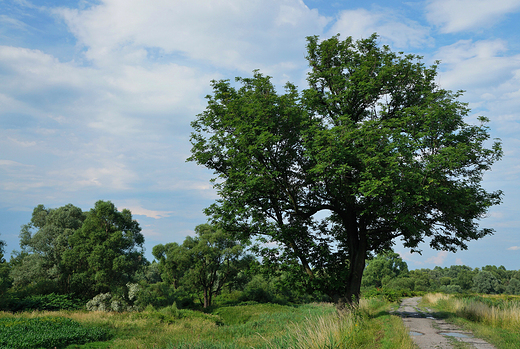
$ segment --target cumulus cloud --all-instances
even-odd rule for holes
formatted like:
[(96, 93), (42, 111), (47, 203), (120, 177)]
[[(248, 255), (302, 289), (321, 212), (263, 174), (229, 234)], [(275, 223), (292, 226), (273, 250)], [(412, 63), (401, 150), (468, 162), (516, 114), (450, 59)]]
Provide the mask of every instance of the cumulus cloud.
[(448, 252), (446, 251), (439, 251), (436, 256), (428, 258), (428, 259), (424, 262), (428, 264), (443, 265), (443, 264), (445, 260), (448, 256)]
[(473, 30), (492, 25), (498, 21), (504, 16), (512, 12), (520, 11), (520, 0), (502, 0), (498, 1), (492, 0), (433, 0), (428, 2), (426, 9), (426, 15), (429, 22), (439, 27), (442, 33), (454, 33), (462, 31)]
[(514, 55), (508, 56), (504, 54), (508, 51), (506, 42), (497, 38), (496, 40), (485, 40), (481, 41), (461, 40), (451, 45), (442, 47), (434, 56), (441, 61), (441, 70), (439, 82), (443, 88), (454, 89), (465, 89), (471, 85), (473, 91), (480, 88), (485, 87), (487, 92), (485, 99), (492, 100), (494, 96), (490, 88), (497, 87), (506, 81), (513, 78), (515, 70), (520, 69), (520, 55)]
[(507, 249), (507, 250), (511, 250), (513, 251), (520, 250), (520, 246), (512, 246), (508, 248)]
[(321, 15), (315, 10), (311, 10), (300, 0), (243, 1), (239, 0), (217, 1), (194, 0), (173, 2), (164, 0), (150, 2), (135, 0), (105, 0), (84, 10), (64, 8), (55, 9), (54, 13), (61, 17), (67, 24), (72, 32), (87, 49), (86, 56), (96, 64), (136, 63), (150, 56), (150, 48), (164, 55), (177, 55), (178, 60), (186, 57), (218, 66), (249, 72), (253, 69), (280, 63), (280, 53), (285, 52), (289, 61), (301, 54), (305, 36), (320, 33), (329, 20)]
[(397, 48), (413, 47), (427, 45), (432, 43), (429, 33), (429, 29), (410, 19), (404, 17), (392, 10), (383, 8), (369, 11), (365, 9), (347, 10), (341, 12), (338, 19), (329, 31), (331, 35), (339, 33), (345, 36), (351, 36), (355, 39), (366, 38), (376, 32), (380, 35), (383, 40), (390, 43)]

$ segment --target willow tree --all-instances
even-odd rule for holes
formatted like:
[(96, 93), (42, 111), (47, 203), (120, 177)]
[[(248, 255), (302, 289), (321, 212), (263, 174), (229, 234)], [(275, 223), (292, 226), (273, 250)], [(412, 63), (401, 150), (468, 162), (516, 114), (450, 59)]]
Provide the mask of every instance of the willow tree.
[(488, 192), (481, 186), (483, 175), (502, 154), (500, 142), (491, 141), (485, 118), (480, 116), (478, 124), (466, 123), (469, 107), (458, 99), (462, 94), (442, 89), (435, 82), (438, 67), (425, 65), (418, 56), (392, 52), (388, 47), (377, 45), (377, 35), (356, 42), (350, 38), (342, 40), (337, 36), (321, 41), (316, 37), (308, 37), (309, 88), (300, 93), (294, 85), (287, 83), (285, 94), (278, 94), (269, 78), (257, 72), (250, 78), (237, 78), (238, 88), (226, 80), (212, 82), (213, 94), (209, 96), (207, 108), (192, 123), (192, 156), (188, 159), (215, 171), (214, 186), (221, 197), (205, 211), (217, 222), (242, 237), (264, 236), (284, 247), (299, 260), (310, 281), (320, 286), (341, 304), (358, 300), (365, 261), (370, 254), (388, 250), (398, 238), (412, 251), (420, 251), (420, 243), (427, 241), (433, 249), (453, 251), (467, 248), (467, 242), (491, 234), (493, 229), (479, 227), (478, 222), (492, 205), (500, 204), (501, 192)]

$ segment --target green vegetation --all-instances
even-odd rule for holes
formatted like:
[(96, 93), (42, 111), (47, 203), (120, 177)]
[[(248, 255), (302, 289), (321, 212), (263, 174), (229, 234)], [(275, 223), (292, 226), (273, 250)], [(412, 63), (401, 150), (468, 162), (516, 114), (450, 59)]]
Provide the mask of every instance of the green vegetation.
[(441, 316), (454, 323), (473, 332), (477, 336), (485, 339), (500, 349), (511, 349), (518, 348), (518, 343), (520, 343), (520, 297), (508, 296), (485, 296), (465, 295), (428, 294), (423, 299), (423, 304), (433, 308), (439, 311)]
[(454, 251), (467, 248), (467, 242), (491, 234), (493, 229), (479, 229), (478, 221), (489, 208), (500, 203), (502, 192), (487, 192), (481, 185), (483, 176), (502, 155), (500, 141), (491, 142), (485, 118), (479, 117), (480, 125), (468, 125), (464, 119), (470, 112), (466, 104), (458, 101), (460, 94), (441, 89), (436, 84), (437, 66), (426, 67), (418, 56), (392, 52), (388, 46), (379, 47), (375, 33), (371, 38), (355, 41), (350, 37), (342, 40), (337, 36), (322, 40), (315, 36), (307, 38), (307, 58), (310, 68), (308, 75), (309, 88), (299, 92), (294, 84), (286, 84), (284, 94), (278, 94), (270, 78), (256, 71), (252, 78), (237, 78), (238, 88), (227, 80), (213, 81), (206, 109), (192, 123), (192, 155), (189, 159), (213, 171), (215, 177), (213, 181), (220, 198), (205, 211), (214, 223), (235, 234), (237, 239), (262, 238), (279, 246), (288, 257), (297, 260), (309, 291), (321, 291), (340, 305), (358, 300), (366, 258), (392, 247), (394, 239), (402, 239), (406, 247), (416, 251), (427, 236), (433, 249)]
[(8, 317), (0, 318), (0, 349), (9, 349), (16, 348), (20, 349), (57, 348), (64, 348), (71, 344), (82, 344), (90, 342), (107, 340), (110, 336), (108, 331), (99, 327), (86, 327), (73, 320), (63, 317), (45, 316), (43, 317), (30, 318), (20, 317)]
[[(22, 313), (15, 315), (4, 314), (2, 321), (45, 324), (50, 323), (59, 323), (82, 324), (83, 328), (96, 329), (103, 328), (113, 335), (107, 341), (80, 345), (76, 342), (68, 348), (209, 348), (326, 348), (342, 347), (369, 348), (380, 346), (384, 348), (413, 348), (405, 327), (400, 319), (387, 313), (390, 303), (379, 299), (362, 300), (358, 309), (338, 313), (332, 304), (318, 303), (296, 306), (286, 306), (274, 304), (258, 304), (216, 308), (210, 313), (179, 309), (174, 306), (156, 310), (151, 307), (142, 312), (124, 313), (90, 312), (79, 311), (65, 312)], [(72, 330), (55, 329), (56, 333), (72, 333)], [(27, 338), (28, 348), (38, 348), (37, 344), (30, 344)], [(95, 340), (93, 336), (80, 343)], [(60, 344), (51, 344), (60, 348), (65, 348)], [(99, 336), (98, 340), (107, 340)], [(44, 343), (43, 347), (51, 347)]]

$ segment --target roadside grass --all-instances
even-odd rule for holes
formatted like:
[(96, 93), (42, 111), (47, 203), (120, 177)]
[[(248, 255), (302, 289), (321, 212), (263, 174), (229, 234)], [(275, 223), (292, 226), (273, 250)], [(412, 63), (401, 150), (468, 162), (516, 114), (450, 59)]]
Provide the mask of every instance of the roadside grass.
[(519, 347), (520, 339), (520, 297), (502, 296), (478, 296), (472, 295), (460, 296), (456, 296), (437, 293), (438, 294), (428, 294), (423, 297), (423, 304), (431, 307), (438, 311), (440, 315), (455, 324), (474, 333), (478, 337), (483, 338), (500, 349), (515, 349)]
[(178, 309), (174, 306), (156, 310), (151, 307), (140, 313), (115, 313), (76, 311), (38, 312), (14, 314), (0, 313), (0, 317), (24, 319), (47, 317), (57, 317), (71, 319), (83, 325), (107, 329), (113, 336), (111, 340), (80, 345), (74, 344), (67, 347), (68, 349), (79, 348), (117, 349), (122, 348), (209, 349), (227, 349), (250, 348), (266, 349), (291, 348), (358, 348), (409, 349), (415, 348), (406, 328), (399, 317), (387, 313), (391, 303), (381, 299), (361, 299), (359, 307), (338, 312), (332, 304), (318, 303), (295, 306), (272, 304), (261, 304), (223, 307), (214, 309), (211, 314), (188, 310)]

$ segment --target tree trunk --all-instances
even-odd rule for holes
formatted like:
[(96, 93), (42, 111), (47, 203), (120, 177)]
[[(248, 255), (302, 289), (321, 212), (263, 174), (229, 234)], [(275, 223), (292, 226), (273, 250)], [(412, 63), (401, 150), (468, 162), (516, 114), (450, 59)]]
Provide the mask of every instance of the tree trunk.
[(365, 264), (367, 248), (366, 227), (359, 223), (355, 214), (352, 210), (343, 221), (346, 227), (348, 236), (349, 254), (349, 272), (344, 290), (344, 294), (336, 300), (336, 306), (340, 309), (348, 305), (355, 305), (359, 304), (361, 283)]
[(204, 303), (203, 307), (206, 308), (210, 306), (210, 301), (211, 303), (209, 296), (208, 288), (206, 287), (204, 287), (203, 293), (204, 299)]

